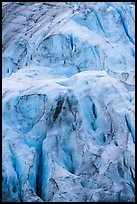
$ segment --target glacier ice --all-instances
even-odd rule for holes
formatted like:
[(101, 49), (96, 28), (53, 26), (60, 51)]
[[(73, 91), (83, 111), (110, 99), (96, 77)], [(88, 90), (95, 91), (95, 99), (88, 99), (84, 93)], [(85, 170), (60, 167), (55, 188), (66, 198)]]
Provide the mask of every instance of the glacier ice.
[(135, 202), (135, 98), (134, 94), (135, 86), (135, 27), (135, 5), (131, 2), (34, 2), (3, 2), (2, 9), (2, 121), (2, 198), (4, 202), (72, 202)]

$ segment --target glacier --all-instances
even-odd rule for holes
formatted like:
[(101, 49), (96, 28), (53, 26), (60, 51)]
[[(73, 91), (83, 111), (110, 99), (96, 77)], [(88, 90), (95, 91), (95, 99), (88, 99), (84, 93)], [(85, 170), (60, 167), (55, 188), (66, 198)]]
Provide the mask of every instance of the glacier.
[(135, 202), (135, 196), (135, 6), (134, 2), (3, 2), (2, 7), (2, 198), (3, 202), (121, 202)]

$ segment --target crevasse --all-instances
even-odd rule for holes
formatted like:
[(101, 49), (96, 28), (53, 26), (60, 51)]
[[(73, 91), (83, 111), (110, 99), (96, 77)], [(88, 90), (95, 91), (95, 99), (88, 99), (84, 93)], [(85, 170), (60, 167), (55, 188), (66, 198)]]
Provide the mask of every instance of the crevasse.
[(135, 20), (135, 7), (134, 2), (13, 2), (3, 2), (2, 7), (2, 103), (2, 202), (9, 202), (114, 202), (135, 202), (135, 196), (135, 91), (135, 57), (135, 32), (134, 28)]

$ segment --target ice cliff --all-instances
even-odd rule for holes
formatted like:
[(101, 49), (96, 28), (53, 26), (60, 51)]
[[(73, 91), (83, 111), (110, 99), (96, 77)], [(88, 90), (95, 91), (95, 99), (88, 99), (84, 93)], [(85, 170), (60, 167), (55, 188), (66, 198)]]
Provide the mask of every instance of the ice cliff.
[(131, 202), (135, 201), (135, 118), (134, 113), (135, 99), (134, 95), (135, 49), (135, 7), (134, 2), (37, 2), (4, 2), (2, 8), (2, 123), (2, 195), (3, 201), (26, 202), (71, 202), (102, 202)]

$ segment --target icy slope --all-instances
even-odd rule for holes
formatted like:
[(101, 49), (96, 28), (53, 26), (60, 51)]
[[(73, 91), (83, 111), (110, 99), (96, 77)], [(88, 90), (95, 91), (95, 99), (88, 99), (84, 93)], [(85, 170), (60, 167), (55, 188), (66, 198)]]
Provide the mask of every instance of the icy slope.
[(73, 6), (73, 4), (69, 6), (64, 3), (35, 3), (30, 2), (26, 3), (13, 3), (3, 9), (3, 76), (7, 76), (26, 65), (52, 66), (53, 72), (56, 72), (61, 75), (70, 76), (75, 73), (85, 70), (106, 70), (109, 74), (117, 77), (123, 80), (131, 80), (134, 75), (134, 37), (135, 33), (134, 22), (135, 18), (134, 11), (134, 6), (130, 3), (104, 3), (100, 2), (96, 3), (81, 3), (78, 5)]
[(22, 3), (17, 2), (3, 5), (3, 64), (2, 68), (3, 74), (3, 95), (2, 104), (3, 134), (2, 144), (3, 152), (2, 166), (3, 186), (3, 201), (51, 202), (60, 201), (71, 202), (69, 201), (81, 202), (114, 201), (119, 202), (126, 201), (130, 202), (135, 200), (135, 164), (134, 159), (135, 155), (134, 98), (134, 14), (135, 6), (131, 3), (104, 3), (100, 2), (96, 3), (60, 3), (52, 2), (38, 3), (26, 2)]

